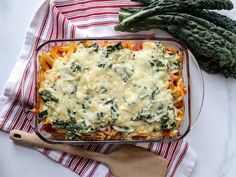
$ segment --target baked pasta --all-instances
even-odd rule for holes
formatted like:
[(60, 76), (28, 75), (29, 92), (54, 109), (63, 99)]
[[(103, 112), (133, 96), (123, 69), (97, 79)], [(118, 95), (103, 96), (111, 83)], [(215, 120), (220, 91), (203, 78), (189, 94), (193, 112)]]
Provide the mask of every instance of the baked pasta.
[(141, 42), (133, 41), (110, 42), (106, 41), (91, 42), (89, 41), (74, 42), (64, 46), (54, 46), (47, 52), (42, 52), (39, 58), (41, 66), (39, 73), (40, 77), (40, 81), (38, 86), (39, 102), (38, 107), (35, 112), (38, 114), (38, 122), (42, 124), (42, 129), (48, 132), (55, 138), (69, 140), (123, 140), (146, 139), (152, 139), (168, 137), (175, 137), (178, 133), (178, 129), (184, 116), (184, 100), (185, 90), (182, 73), (183, 61), (183, 56), (182, 52), (174, 48), (166, 48), (162, 43), (150, 40)]

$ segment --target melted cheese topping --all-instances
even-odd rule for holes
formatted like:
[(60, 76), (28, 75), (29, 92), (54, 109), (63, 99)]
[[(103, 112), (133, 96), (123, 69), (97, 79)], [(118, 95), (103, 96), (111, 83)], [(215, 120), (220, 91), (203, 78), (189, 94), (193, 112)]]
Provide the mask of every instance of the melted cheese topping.
[(53, 68), (45, 72), (45, 79), (42, 83), (39, 92), (46, 91), (56, 98), (53, 100), (45, 101), (42, 109), (47, 111), (48, 116), (52, 123), (57, 121), (68, 121), (72, 118), (75, 119), (77, 124), (85, 127), (83, 132), (90, 133), (96, 130), (102, 130), (107, 127), (111, 127), (118, 132), (122, 132), (127, 138), (137, 135), (144, 135), (157, 134), (164, 129), (174, 129), (177, 115), (176, 110), (173, 104), (173, 98), (171, 91), (168, 87), (170, 77), (169, 74), (172, 69), (178, 69), (179, 56), (175, 53), (171, 53), (165, 52), (164, 47), (159, 43), (147, 41), (143, 43), (143, 49), (138, 51), (134, 51), (124, 48), (108, 53), (107, 47), (99, 47), (98, 51), (91, 48), (87, 48), (78, 43), (78, 50), (72, 54), (71, 59), (59, 59), (55, 61)]

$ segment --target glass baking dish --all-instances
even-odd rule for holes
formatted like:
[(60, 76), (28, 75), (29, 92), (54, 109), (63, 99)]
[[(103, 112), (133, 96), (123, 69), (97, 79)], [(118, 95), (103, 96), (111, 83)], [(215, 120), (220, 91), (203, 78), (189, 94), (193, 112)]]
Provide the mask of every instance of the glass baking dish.
[[(34, 77), (35, 81), (33, 86), (34, 92), (34, 102), (31, 106), (23, 102), (24, 107), (24, 111), (27, 117), (33, 121), (33, 127), (36, 134), (43, 140), (49, 143), (60, 143), (77, 145), (86, 144), (97, 144), (101, 143), (122, 144), (127, 143), (150, 142), (167, 142), (179, 140), (187, 135), (198, 118), (202, 107), (204, 96), (204, 86), (202, 77), (201, 72), (197, 63), (194, 57), (185, 46), (176, 40), (171, 38), (158, 38), (152, 37), (143, 36), (139, 37), (135, 37), (129, 38), (130, 37), (120, 38), (101, 38), (71, 39), (67, 39), (49, 40), (42, 44), (36, 49), (35, 54), (35, 58), (32, 60), (34, 68)], [(173, 138), (147, 139), (135, 140), (113, 140), (79, 141), (64, 140), (56, 139), (47, 132), (41, 128), (43, 123), (39, 123), (38, 118), (35, 114), (30, 111), (33, 108), (38, 107), (38, 102), (39, 98), (38, 91), (39, 75), (38, 77), (40, 67), (39, 58), (42, 51), (49, 51), (51, 47), (56, 46), (61, 46), (66, 45), (72, 42), (91, 41), (91, 42), (110, 41), (114, 41), (118, 42), (124, 40), (138, 41), (140, 42), (149, 40), (150, 41), (160, 41), (164, 46), (169, 47), (176, 48), (184, 53), (183, 70), (184, 82), (186, 89), (186, 94), (184, 98), (185, 104), (185, 111), (184, 118), (179, 129), (179, 132), (177, 136)], [(23, 91), (23, 93), (23, 99), (25, 96)], [(28, 90), (24, 88), (23, 90)]]

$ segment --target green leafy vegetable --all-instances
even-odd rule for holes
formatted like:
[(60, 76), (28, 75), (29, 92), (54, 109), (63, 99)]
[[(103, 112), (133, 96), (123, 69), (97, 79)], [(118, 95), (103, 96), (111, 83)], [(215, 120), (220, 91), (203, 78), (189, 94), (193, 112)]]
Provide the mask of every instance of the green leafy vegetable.
[(151, 92), (151, 96), (150, 96), (152, 100), (154, 100), (156, 95), (160, 93), (160, 91), (158, 87), (157, 87)]
[(41, 97), (45, 102), (49, 101), (53, 101), (58, 102), (58, 98), (53, 95), (52, 92), (51, 92), (47, 90), (42, 90), (44, 91), (39, 92), (39, 94)]
[(97, 43), (93, 43), (88, 47), (90, 48), (95, 52), (97, 52), (99, 48), (98, 44)]
[(139, 2), (145, 5), (145, 6), (148, 5), (153, 4), (151, 3), (155, 3), (160, 0), (132, 0), (130, 1)]
[(111, 116), (113, 120), (116, 120), (119, 115), (117, 111), (118, 111), (118, 106), (114, 98), (112, 98), (104, 102), (104, 105), (106, 105), (110, 104), (111, 106)]
[(76, 112), (74, 111), (70, 111), (68, 108), (67, 113), (68, 117), (71, 119), (75, 119)]
[(213, 11), (203, 10), (194, 10), (194, 11), (187, 12), (192, 15), (206, 20), (213, 23), (218, 26), (230, 31), (234, 33), (236, 33), (236, 21), (231, 19), (228, 17), (224, 15), (222, 15), (218, 13)]
[(121, 42), (118, 43), (114, 45), (111, 45), (106, 47), (106, 57), (107, 57), (116, 50), (121, 50), (122, 48)]
[(138, 8), (120, 8), (119, 15), (119, 22), (123, 21), (123, 20), (134, 13), (136, 13), (140, 11), (142, 9)]
[(94, 131), (95, 130), (90, 127), (85, 126), (85, 124), (83, 123), (78, 124), (75, 119), (76, 118), (69, 118), (71, 119), (66, 121), (60, 120), (56, 120), (52, 122), (52, 128), (57, 129), (61, 129), (66, 130), (66, 134), (69, 140), (79, 140), (80, 135), (85, 133), (87, 134), (91, 133), (90, 134), (94, 132)]
[[(210, 22), (215, 24), (217, 26), (221, 27), (234, 33), (236, 33), (236, 21), (226, 16), (213, 11), (196, 9), (194, 10), (182, 9), (180, 12), (189, 14), (206, 20)], [(134, 13), (136, 13), (140, 11), (140, 8), (121, 8), (119, 14), (119, 19), (120, 23), (122, 21), (129, 16)], [(158, 14), (160, 13), (155, 13)]]
[(96, 114), (98, 119), (104, 118), (102, 117), (104, 116), (103, 112), (99, 112)]
[(81, 67), (78, 63), (72, 62), (70, 68), (72, 71), (73, 72), (81, 71)]
[(233, 8), (233, 3), (229, 0), (210, 0), (212, 1), (206, 0), (200, 0), (196, 1), (190, 0), (160, 0), (155, 3), (150, 4), (150, 6), (145, 7), (137, 12), (132, 14), (126, 18), (121, 21), (119, 26), (121, 26), (124, 28), (129, 25), (134, 24), (139, 21), (139, 20), (144, 18), (156, 14), (154, 13), (172, 12), (183, 11), (183, 9), (188, 9), (188, 11), (194, 10), (197, 9), (216, 9), (218, 10), (225, 9), (229, 10)]
[(130, 79), (134, 71), (135, 70), (129, 69), (131, 68), (124, 67), (123, 70), (125, 72), (122, 72), (122, 76), (121, 76), (123, 81), (126, 82)]
[(140, 112), (136, 114), (136, 116), (131, 119), (134, 121), (143, 120), (146, 121), (144, 120), (149, 120), (154, 118), (154, 115), (151, 114), (144, 110), (141, 110)]
[(40, 111), (38, 118), (39, 122), (41, 122), (47, 117), (48, 113), (48, 112), (49, 111), (45, 110), (41, 112)]
[(111, 116), (113, 120), (116, 120), (119, 115), (117, 111), (118, 111), (118, 106), (116, 102), (114, 100), (111, 105)]
[(126, 133), (130, 133), (134, 131), (134, 129), (127, 126), (123, 126), (113, 125), (112, 127), (117, 131)]
[(104, 86), (101, 86), (100, 91), (100, 93), (107, 93), (108, 89)]
[(154, 70), (158, 71), (162, 70), (165, 65), (165, 64), (161, 62), (158, 58), (154, 58), (150, 61), (149, 61), (151, 66), (152, 66)]

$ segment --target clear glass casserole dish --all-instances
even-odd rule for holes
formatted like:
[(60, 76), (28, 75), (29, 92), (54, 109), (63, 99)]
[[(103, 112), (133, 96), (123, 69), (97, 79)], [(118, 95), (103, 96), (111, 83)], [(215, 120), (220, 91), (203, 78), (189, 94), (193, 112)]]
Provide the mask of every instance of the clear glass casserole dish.
[[(35, 93), (34, 98), (35, 102), (29, 108), (28, 104), (24, 103), (25, 112), (28, 117), (33, 116), (33, 124), (34, 130), (39, 137), (45, 141), (51, 143), (61, 143), (77, 145), (85, 144), (110, 143), (114, 144), (116, 143), (121, 144), (126, 143), (149, 142), (155, 142), (174, 141), (179, 140), (186, 136), (198, 118), (202, 107), (204, 96), (204, 86), (202, 77), (201, 72), (197, 63), (194, 57), (188, 50), (186, 47), (177, 41), (171, 38), (160, 38), (148, 37), (144, 37), (128, 38), (98, 38), (74, 39), (52, 40), (48, 41), (39, 46), (35, 52), (35, 57), (33, 61), (34, 71), (35, 84), (33, 85)], [(166, 47), (175, 48), (183, 52), (183, 70), (184, 84), (186, 88), (186, 94), (184, 98), (184, 108), (185, 106), (184, 116), (177, 136), (172, 138), (141, 139), (137, 140), (82, 140), (78, 141), (59, 139), (54, 137), (44, 129), (42, 129), (42, 123), (39, 122), (38, 116), (35, 115), (30, 111), (31, 109), (39, 106), (39, 100), (38, 87), (40, 80), (39, 73), (40, 67), (39, 57), (43, 51), (48, 51), (54, 46), (63, 46), (67, 45), (72, 42), (76, 42), (89, 41), (93, 42), (110, 41), (120, 42), (121, 41), (137, 41), (141, 42), (148, 41), (160, 42)]]

